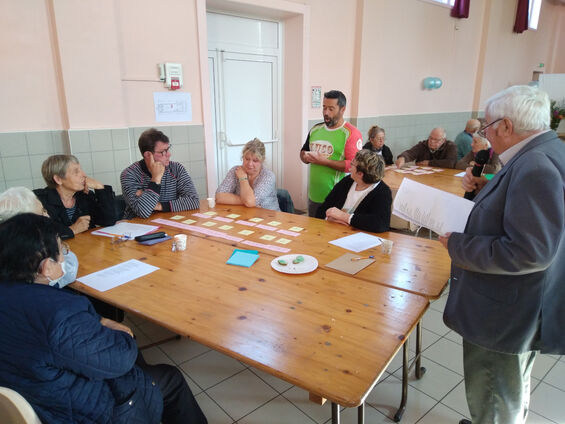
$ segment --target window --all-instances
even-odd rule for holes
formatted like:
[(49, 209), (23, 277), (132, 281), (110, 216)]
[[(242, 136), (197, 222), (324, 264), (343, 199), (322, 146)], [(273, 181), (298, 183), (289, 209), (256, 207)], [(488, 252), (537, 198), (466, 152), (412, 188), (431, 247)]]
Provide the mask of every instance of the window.
[(529, 2), (528, 19), (528, 28), (536, 30), (538, 26), (540, 12), (542, 0), (530, 0)]
[(450, 6), (453, 6), (455, 1), (456, 0), (426, 0), (434, 3), (438, 3)]

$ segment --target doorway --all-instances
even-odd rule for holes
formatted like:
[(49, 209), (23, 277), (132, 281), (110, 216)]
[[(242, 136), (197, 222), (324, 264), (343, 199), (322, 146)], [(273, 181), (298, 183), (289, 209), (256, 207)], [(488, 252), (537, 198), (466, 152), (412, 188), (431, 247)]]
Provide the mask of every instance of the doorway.
[(208, 12), (207, 17), (208, 39), (208, 64), (211, 93), (211, 112), (214, 144), (215, 148), (217, 181), (221, 182), (231, 167), (241, 164), (241, 153), (243, 144), (256, 137), (265, 143), (266, 156), (264, 165), (273, 171), (279, 184), (281, 180), (282, 160), (280, 141), (281, 110), (280, 93), (281, 89), (280, 74), (280, 23), (272, 21)]

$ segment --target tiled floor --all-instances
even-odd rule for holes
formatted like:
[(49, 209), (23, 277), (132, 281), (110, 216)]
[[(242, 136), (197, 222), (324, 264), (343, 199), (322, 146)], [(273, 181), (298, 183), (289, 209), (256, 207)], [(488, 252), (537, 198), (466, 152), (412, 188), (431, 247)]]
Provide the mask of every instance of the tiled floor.
[[(149, 363), (172, 363), (184, 372), (187, 381), (211, 424), (296, 424), (331, 423), (331, 408), (329, 404), (319, 406), (309, 402), (307, 392), (222, 354), (184, 338), (144, 350), (144, 356)], [(469, 416), (464, 393), (461, 338), (442, 323), (442, 312), (448, 295), (444, 295), (430, 306), (423, 320), (424, 364), (427, 370), (422, 380), (415, 380), (411, 374), (407, 408), (401, 423), (406, 424), (431, 424), (458, 423), (461, 418)], [(565, 357), (542, 355), (537, 358), (532, 375), (531, 412), (526, 424), (565, 423)], [(401, 390), (401, 353), (394, 359), (366, 400), (365, 423), (393, 423), (392, 418), (400, 400)], [(141, 346), (172, 334), (149, 322), (130, 316), (126, 320), (136, 333)], [(341, 418), (343, 423), (356, 423), (356, 408), (342, 411)], [(414, 356), (414, 340), (410, 338), (410, 355)]]

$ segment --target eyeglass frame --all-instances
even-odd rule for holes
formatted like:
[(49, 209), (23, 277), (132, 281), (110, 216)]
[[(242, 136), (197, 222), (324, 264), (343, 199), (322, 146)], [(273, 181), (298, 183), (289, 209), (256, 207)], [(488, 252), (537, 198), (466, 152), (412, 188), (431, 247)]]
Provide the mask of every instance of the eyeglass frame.
[(158, 154), (162, 156), (166, 155), (170, 150), (172, 148), (172, 144), (169, 144), (167, 149), (165, 149), (161, 151), (155, 151), (152, 153), (157, 154)]
[(486, 138), (486, 132), (485, 132), (487, 128), (504, 119), (504, 117), (501, 117), (484, 126), (480, 128), (477, 132), (478, 135), (484, 138)]

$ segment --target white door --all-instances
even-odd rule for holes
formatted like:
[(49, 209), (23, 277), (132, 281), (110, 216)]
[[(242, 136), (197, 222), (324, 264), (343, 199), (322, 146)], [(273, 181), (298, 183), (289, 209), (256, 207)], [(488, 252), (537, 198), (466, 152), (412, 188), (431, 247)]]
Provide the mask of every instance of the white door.
[[(231, 167), (241, 164), (241, 152), (244, 144), (255, 137), (259, 138), (266, 146), (266, 157), (264, 165), (273, 171), (277, 177), (277, 182), (281, 182), (279, 174), (282, 169), (279, 138), (280, 131), (279, 104), (279, 60), (276, 54), (263, 54), (267, 51), (273, 53), (271, 48), (256, 47), (263, 40), (251, 31), (246, 34), (233, 26), (257, 27), (257, 22), (264, 25), (264, 21), (256, 21), (251, 19), (212, 14), (208, 14), (208, 22), (212, 18), (213, 25), (209, 25), (209, 31), (216, 29), (220, 32), (227, 26), (232, 25), (232, 29), (241, 35), (237, 41), (221, 41), (222, 36), (217, 34), (210, 36), (210, 45), (217, 48), (210, 49), (208, 54), (212, 100), (212, 113), (217, 163), (217, 174), (219, 184)], [(223, 25), (217, 25), (220, 19)], [(230, 19), (236, 19), (235, 23)]]

